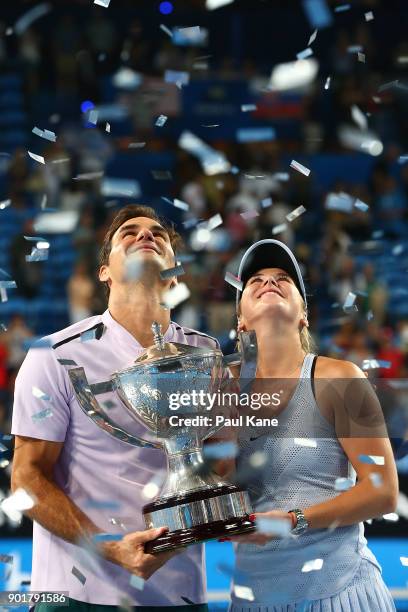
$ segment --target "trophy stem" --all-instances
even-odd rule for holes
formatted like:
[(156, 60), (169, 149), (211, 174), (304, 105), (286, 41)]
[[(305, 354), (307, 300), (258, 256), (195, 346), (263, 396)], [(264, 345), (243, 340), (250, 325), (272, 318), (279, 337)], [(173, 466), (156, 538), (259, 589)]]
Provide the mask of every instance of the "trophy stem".
[(209, 489), (221, 484), (220, 481), (215, 479), (206, 466), (202, 453), (202, 448), (198, 447), (176, 452), (171, 452), (166, 448), (167, 453), (168, 475), (161, 492), (161, 498), (165, 498), (177, 494), (187, 493), (199, 489)]

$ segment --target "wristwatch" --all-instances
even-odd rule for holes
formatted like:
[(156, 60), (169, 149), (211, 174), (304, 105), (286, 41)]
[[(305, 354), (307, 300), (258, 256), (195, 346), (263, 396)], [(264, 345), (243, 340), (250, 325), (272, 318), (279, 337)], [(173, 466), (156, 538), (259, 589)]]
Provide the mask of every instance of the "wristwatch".
[(293, 509), (288, 512), (290, 513), (294, 513), (296, 517), (297, 521), (297, 522), (294, 528), (292, 528), (291, 533), (295, 535), (299, 535), (303, 533), (308, 529), (309, 525), (308, 521), (307, 520), (304, 515), (303, 511), (299, 509)]

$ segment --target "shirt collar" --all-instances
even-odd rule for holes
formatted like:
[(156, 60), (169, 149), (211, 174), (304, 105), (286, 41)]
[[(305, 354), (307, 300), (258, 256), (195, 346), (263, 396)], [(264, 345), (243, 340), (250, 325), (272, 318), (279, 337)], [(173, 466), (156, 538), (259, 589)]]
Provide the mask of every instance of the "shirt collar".
[[(135, 337), (124, 327), (117, 321), (113, 318), (109, 310), (110, 309), (106, 309), (102, 315), (102, 321), (108, 330), (109, 329), (113, 331), (113, 332), (121, 335), (121, 337), (136, 345), (140, 350), (140, 348), (144, 349)], [(175, 333), (175, 324), (171, 321), (164, 335), (164, 340), (168, 342), (173, 341)]]

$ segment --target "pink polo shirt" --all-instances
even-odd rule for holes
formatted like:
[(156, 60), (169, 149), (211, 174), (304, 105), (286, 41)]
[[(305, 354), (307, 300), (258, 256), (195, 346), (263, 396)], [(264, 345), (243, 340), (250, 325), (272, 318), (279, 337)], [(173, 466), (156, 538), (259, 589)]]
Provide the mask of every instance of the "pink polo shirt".
[[(12, 434), (65, 443), (55, 467), (55, 481), (65, 493), (103, 532), (122, 533), (145, 529), (141, 508), (149, 501), (142, 494), (143, 487), (165, 468), (165, 456), (161, 450), (134, 447), (114, 438), (94, 424), (84, 413), (76, 400), (67, 370), (58, 360), (73, 360), (79, 366), (83, 366), (90, 384), (108, 380), (113, 372), (131, 365), (144, 349), (128, 331), (112, 318), (107, 309), (103, 314), (85, 319), (47, 337), (51, 344), (50, 348), (30, 348), (16, 380), (12, 427)], [(99, 558), (97, 563), (85, 550), (54, 535), (34, 521), (32, 578), (31, 590), (46, 591), (68, 591), (71, 598), (97, 604), (120, 605), (125, 597), (136, 606), (148, 606), (185, 605), (184, 597), (196, 604), (206, 602), (205, 567), (203, 545), (194, 545), (172, 559), (145, 582), (143, 590), (139, 590), (130, 584), (131, 575), (118, 566)], [(146, 431), (121, 407), (118, 398), (112, 393), (97, 394), (98, 400), (117, 424), (136, 434), (145, 435)], [(220, 346), (214, 338), (171, 322), (164, 336), (165, 340), (201, 347), (215, 348)], [(80, 333), (97, 326), (97, 337), (81, 342)], [(42, 391), (50, 400), (33, 395), (33, 386)], [(40, 416), (48, 409), (52, 411), (52, 416)], [(72, 572), (73, 568), (80, 571), (80, 579)]]

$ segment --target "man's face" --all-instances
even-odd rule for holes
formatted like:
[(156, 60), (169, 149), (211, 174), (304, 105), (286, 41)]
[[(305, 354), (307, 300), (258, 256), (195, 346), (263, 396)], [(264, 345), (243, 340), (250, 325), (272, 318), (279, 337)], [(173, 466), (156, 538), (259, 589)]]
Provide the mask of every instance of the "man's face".
[(242, 320), (250, 327), (252, 321), (255, 322), (258, 318), (264, 314), (268, 316), (282, 316), (286, 319), (290, 318), (296, 320), (302, 316), (303, 312), (302, 300), (299, 292), (293, 280), (285, 270), (278, 268), (265, 268), (252, 275), (248, 280), (243, 291), (240, 306)]
[(140, 260), (140, 268), (144, 273), (148, 272), (156, 276), (160, 271), (173, 267), (176, 262), (168, 233), (156, 220), (146, 217), (136, 217), (127, 220), (120, 226), (113, 236), (111, 242), (111, 249), (108, 265), (101, 266), (99, 273), (99, 279), (103, 282), (107, 282), (111, 288), (113, 283), (122, 283), (127, 281), (128, 265), (130, 255), (133, 261)]

